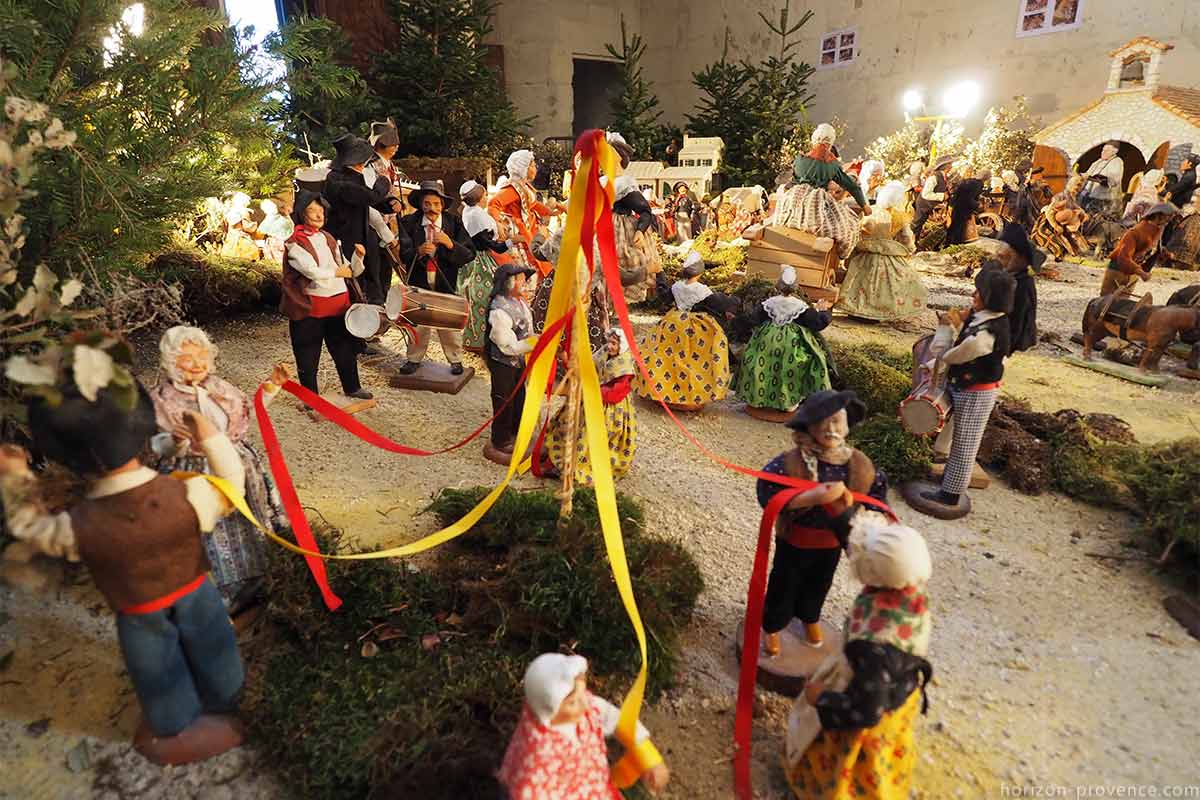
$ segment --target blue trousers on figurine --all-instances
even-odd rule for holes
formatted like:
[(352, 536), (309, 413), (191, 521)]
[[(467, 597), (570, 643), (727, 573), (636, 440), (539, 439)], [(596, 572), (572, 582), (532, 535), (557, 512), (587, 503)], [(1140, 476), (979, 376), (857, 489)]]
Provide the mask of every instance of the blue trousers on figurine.
[(117, 630), (122, 653), (147, 724), (157, 737), (173, 737), (186, 728), (203, 713), (228, 713), (236, 710), (238, 696), (244, 682), (244, 668), (238, 652), (235, 632), (218, 589), (207, 576), (199, 587), (162, 610), (136, 614), (118, 613)]

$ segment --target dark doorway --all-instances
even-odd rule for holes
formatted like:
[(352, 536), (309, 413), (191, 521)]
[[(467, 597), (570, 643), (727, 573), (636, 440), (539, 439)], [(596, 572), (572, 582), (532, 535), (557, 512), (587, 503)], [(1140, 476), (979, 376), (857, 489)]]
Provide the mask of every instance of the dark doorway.
[[(1124, 166), (1122, 184), (1122, 191), (1126, 190), (1133, 176), (1146, 170), (1147, 164), (1145, 158), (1140, 150), (1129, 142), (1119, 141), (1118, 146), (1118, 155), (1122, 160)], [(1085, 173), (1100, 156), (1104, 145), (1100, 143), (1086, 152), (1076, 161), (1076, 168), (1079, 173)]]
[(575, 58), (573, 62), (573, 136), (578, 137), (584, 130), (607, 127), (612, 122), (611, 101), (620, 92), (620, 66), (616, 62), (596, 59)]

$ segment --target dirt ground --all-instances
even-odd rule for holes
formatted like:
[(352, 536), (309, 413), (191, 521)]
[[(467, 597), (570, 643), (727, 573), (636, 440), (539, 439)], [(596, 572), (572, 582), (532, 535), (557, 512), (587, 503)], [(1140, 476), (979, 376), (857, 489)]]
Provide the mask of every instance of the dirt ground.
[[(918, 727), (918, 798), (1021, 797), (1048, 787), (1113, 786), (1200, 784), (1194, 761), (1200, 734), (1200, 696), (1194, 691), (1200, 648), (1161, 608), (1162, 597), (1187, 587), (1175, 572), (1158, 573), (1130, 543), (1134, 520), (1052, 495), (1025, 497), (998, 483), (972, 494), (976, 511), (962, 522), (936, 522), (910, 511), (894, 491), (890, 502), (904, 520), (926, 533), (934, 558), (931, 710)], [(279, 798), (287, 796), (248, 747), (207, 764), (168, 771), (148, 766), (128, 749), (138, 713), (117, 653), (112, 621), (84, 574), (57, 568), (42, 591), (0, 588), (0, 798)], [(733, 635), (742, 614), (759, 514), (751, 481), (703, 458), (659, 410), (639, 400), (639, 448), (633, 470), (618, 487), (644, 501), (649, 529), (684, 542), (699, 559), (707, 584), (690, 627), (680, 685), (644, 715), (674, 774), (667, 798), (731, 798), (731, 746), (736, 677)], [(433, 529), (432, 517), (416, 515), (442, 486), (493, 485), (504, 471), (483, 459), (476, 442), (445, 456), (423, 459), (395, 456), (368, 447), (328, 424), (313, 422), (287, 397), (271, 408), (302, 501), (369, 547), (408, 542)], [(1162, 389), (1150, 389), (1065, 364), (1058, 359), (1073, 333), (1101, 275), (1090, 267), (1063, 265), (1063, 281), (1039, 281), (1041, 328), (1058, 338), (1010, 361), (1004, 388), (1044, 410), (1104, 411), (1126, 418), (1142, 441), (1168, 440), (1200, 432), (1200, 384), (1174, 378)], [(486, 371), (476, 359), (477, 377), (456, 397), (397, 391), (368, 369), (363, 380), (381, 402), (359, 419), (397, 441), (427, 447), (451, 444), (490, 414)], [(685, 418), (689, 429), (711, 449), (738, 463), (758, 468), (789, 444), (782, 427), (751, 419), (735, 398)], [(249, 391), (278, 360), (290, 358), (285, 324), (276, 319), (237, 320), (215, 330), (222, 374)], [(787, 700), (763, 695), (754, 735), (755, 787), (762, 798), (788, 797), (779, 763)], [(838, 318), (827, 335), (846, 341), (886, 340), (906, 347), (935, 321), (929, 318), (899, 326), (865, 325)], [(969, 303), (970, 283), (932, 263), (924, 269), (933, 307)], [(840, 623), (858, 589), (842, 565), (826, 605), (826, 619)], [(1151, 288), (1161, 301), (1193, 276), (1156, 272)], [(327, 359), (320, 375), (324, 386), (336, 385)], [(634, 320), (645, 329), (655, 318), (641, 315)]]

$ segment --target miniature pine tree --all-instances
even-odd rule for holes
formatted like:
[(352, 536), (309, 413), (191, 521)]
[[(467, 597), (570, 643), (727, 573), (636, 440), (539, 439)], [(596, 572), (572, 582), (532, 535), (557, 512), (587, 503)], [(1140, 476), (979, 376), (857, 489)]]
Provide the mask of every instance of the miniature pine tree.
[(621, 34), (621, 46), (619, 51), (613, 44), (605, 44), (610, 55), (619, 60), (621, 91), (612, 98), (611, 107), (613, 118), (612, 129), (621, 133), (639, 158), (648, 158), (662, 133), (662, 127), (657, 122), (662, 112), (658, 110), (659, 101), (650, 84), (644, 77), (641, 62), (646, 46), (640, 34), (628, 35), (623, 15), (620, 20)]
[(378, 67), (370, 77), (380, 95), (383, 107), (394, 117), (399, 129), (402, 155), (441, 156), (484, 156), (500, 162), (519, 140), (530, 119), (520, 118), (506, 93), (498, 72), (488, 65), (489, 48), (484, 42), (492, 32), (491, 20), (497, 9), (496, 0), (392, 0), (392, 12), (398, 26), (393, 49), (379, 57)]
[(182, 218), (190, 216), (203, 198), (236, 189), (266, 197), (288, 184), (295, 162), (274, 145), (275, 132), (264, 117), (272, 85), (254, 62), (254, 50), (242, 32), (228, 28), (224, 17), (183, 0), (144, 0), (136, 5), (124, 0), (23, 0), (19, 3), (0, 3), (0, 52), (4, 52), (11, 93), (42, 104), (78, 137), (74, 144), (40, 159), (31, 184), (37, 195), (21, 206), (29, 231), (21, 262), (28, 268), (43, 261), (62, 275), (84, 260), (101, 273), (114, 268), (130, 269), (167, 244)]

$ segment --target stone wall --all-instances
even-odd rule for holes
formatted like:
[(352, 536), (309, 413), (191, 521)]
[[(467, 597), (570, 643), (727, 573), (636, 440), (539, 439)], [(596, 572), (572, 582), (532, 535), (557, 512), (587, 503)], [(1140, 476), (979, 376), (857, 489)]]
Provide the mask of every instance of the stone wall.
[(1065, 124), (1051, 130), (1038, 138), (1038, 143), (1060, 148), (1066, 152), (1073, 161), (1089, 149), (1108, 140), (1125, 141), (1137, 147), (1148, 160), (1162, 141), (1169, 141), (1174, 146), (1191, 143), (1200, 144), (1200, 129), (1154, 102), (1148, 90), (1111, 93), (1105, 96), (1101, 104)]

